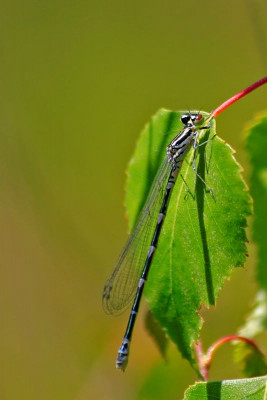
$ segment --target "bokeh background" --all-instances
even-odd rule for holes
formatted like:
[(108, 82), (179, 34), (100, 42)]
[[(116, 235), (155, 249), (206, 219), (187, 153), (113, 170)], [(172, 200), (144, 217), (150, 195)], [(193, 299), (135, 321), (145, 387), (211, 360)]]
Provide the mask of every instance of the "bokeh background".
[[(233, 94), (267, 74), (267, 2), (262, 0), (202, 1), (103, 0), (3, 1), (0, 6), (0, 85), (0, 376), (0, 400), (170, 399), (182, 398), (183, 390), (197, 378), (187, 363), (170, 345), (168, 365), (164, 363), (144, 327), (143, 318), (146, 308), (144, 301), (135, 332), (130, 362), (125, 375), (116, 371), (114, 365), (117, 350), (124, 332), (127, 313), (118, 318), (105, 316), (101, 303), (102, 289), (126, 238), (127, 225), (123, 207), (125, 170), (140, 131), (152, 114), (162, 107), (178, 110), (191, 109), (212, 110)], [(203, 339), (205, 348), (220, 336), (236, 332), (248, 311), (256, 289), (254, 278), (255, 248), (250, 244), (250, 256), (245, 269), (236, 270), (231, 281), (227, 282), (215, 310), (203, 311), (204, 320)], [(249, 177), (249, 165), (243, 147), (242, 131), (245, 124), (259, 111), (267, 109), (267, 87), (262, 87), (229, 109), (217, 119), (218, 133), (237, 150), (237, 158), (245, 168), (245, 176)], [(227, 346), (216, 355), (210, 379), (240, 378), (239, 370), (232, 364), (232, 348)], [(266, 338), (260, 337), (258, 341), (266, 349)]]

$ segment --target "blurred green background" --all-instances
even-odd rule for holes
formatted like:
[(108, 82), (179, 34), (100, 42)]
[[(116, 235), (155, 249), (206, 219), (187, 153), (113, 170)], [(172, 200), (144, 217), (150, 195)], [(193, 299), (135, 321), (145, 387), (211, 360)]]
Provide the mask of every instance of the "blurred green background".
[[(138, 319), (129, 366), (124, 375), (115, 370), (115, 356), (125, 328), (127, 313), (117, 319), (104, 314), (101, 303), (102, 288), (126, 239), (126, 225), (123, 206), (125, 170), (140, 131), (151, 115), (160, 108), (212, 110), (233, 94), (267, 74), (267, 2), (262, 0), (230, 1), (207, 0), (197, 1), (108, 0), (88, 1), (4, 1), (0, 5), (1, 62), (0, 67), (0, 264), (0, 357), (1, 363), (0, 400), (15, 400), (156, 399), (181, 398), (185, 388), (196, 380), (196, 375), (171, 345), (169, 365), (164, 365), (155, 346), (144, 329), (142, 316)], [(245, 270), (238, 269), (225, 287), (215, 310), (203, 313), (206, 323), (203, 330), (204, 347), (223, 335), (236, 332), (248, 310), (256, 289), (253, 282), (255, 250), (250, 244), (250, 255)], [(238, 151), (237, 158), (245, 168), (245, 177), (250, 174), (241, 134), (244, 124), (260, 110), (267, 109), (267, 87), (263, 87), (229, 109), (218, 118), (218, 133)], [(210, 379), (238, 378), (239, 372), (232, 364), (232, 350), (230, 345), (216, 355)], [(258, 338), (261, 344), (266, 346), (266, 338)], [(141, 314), (147, 309), (143, 303)]]

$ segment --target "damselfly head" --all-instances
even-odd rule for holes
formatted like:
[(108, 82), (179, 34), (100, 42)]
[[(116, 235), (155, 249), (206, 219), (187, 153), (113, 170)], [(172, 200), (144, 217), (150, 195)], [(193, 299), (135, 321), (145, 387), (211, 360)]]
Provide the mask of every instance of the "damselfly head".
[(187, 126), (192, 126), (198, 124), (202, 122), (203, 118), (202, 114), (198, 113), (185, 113), (187, 114), (182, 114), (180, 119), (183, 124)]

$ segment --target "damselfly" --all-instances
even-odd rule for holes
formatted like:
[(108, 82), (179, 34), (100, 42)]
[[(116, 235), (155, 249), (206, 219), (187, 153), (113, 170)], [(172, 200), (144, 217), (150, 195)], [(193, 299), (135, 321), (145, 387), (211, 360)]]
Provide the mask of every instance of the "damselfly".
[[(184, 125), (181, 131), (171, 142), (167, 148), (167, 154), (155, 178), (146, 202), (122, 252), (117, 265), (114, 271), (104, 287), (103, 296), (103, 306), (106, 312), (110, 314), (119, 314), (133, 301), (132, 309), (130, 315), (128, 323), (121, 347), (119, 349), (116, 364), (117, 368), (125, 370), (128, 361), (130, 342), (144, 287), (158, 242), (161, 230), (174, 184), (181, 169), (184, 158), (192, 146), (195, 150), (200, 146), (208, 142), (205, 141), (198, 145), (199, 134), (201, 130), (208, 129), (211, 119), (216, 117), (232, 104), (254, 90), (267, 82), (267, 77), (265, 77), (251, 85), (230, 98), (214, 110), (206, 120), (200, 113), (186, 113), (181, 116), (181, 121)], [(195, 165), (195, 151), (193, 161), (193, 168), (197, 176), (206, 185), (201, 176), (197, 173)], [(211, 188), (210, 192), (212, 196)]]
[[(106, 312), (110, 314), (117, 314), (123, 311), (129, 304), (134, 299), (126, 331), (117, 357), (116, 366), (119, 369), (125, 370), (128, 361), (130, 342), (144, 287), (158, 242), (161, 230), (174, 184), (181, 169), (183, 161), (188, 152), (192, 146), (196, 150), (198, 146), (198, 138), (201, 130), (208, 129), (210, 126), (202, 126), (205, 122), (203, 116), (199, 113), (189, 113), (181, 115), (181, 122), (185, 125), (182, 129), (166, 148), (166, 156), (155, 178), (147, 200), (123, 251), (122, 252), (117, 265), (114, 271), (104, 287), (103, 298), (103, 305)], [(195, 166), (195, 156), (194, 154), (193, 165), (193, 169), (200, 179), (205, 183), (201, 177), (197, 174)]]

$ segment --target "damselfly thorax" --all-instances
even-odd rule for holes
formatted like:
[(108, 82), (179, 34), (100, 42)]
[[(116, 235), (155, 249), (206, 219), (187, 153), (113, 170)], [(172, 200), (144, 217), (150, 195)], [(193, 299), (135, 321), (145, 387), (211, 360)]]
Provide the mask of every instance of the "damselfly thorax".
[(173, 164), (173, 168), (179, 168), (184, 158), (188, 152), (191, 147), (192, 143), (196, 137), (198, 133), (198, 124), (201, 123), (203, 118), (201, 114), (192, 114), (183, 114), (181, 117), (181, 122), (183, 122), (185, 126), (179, 133), (171, 142), (167, 147), (167, 152), (168, 162)]

